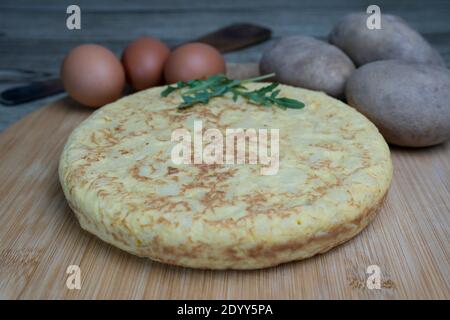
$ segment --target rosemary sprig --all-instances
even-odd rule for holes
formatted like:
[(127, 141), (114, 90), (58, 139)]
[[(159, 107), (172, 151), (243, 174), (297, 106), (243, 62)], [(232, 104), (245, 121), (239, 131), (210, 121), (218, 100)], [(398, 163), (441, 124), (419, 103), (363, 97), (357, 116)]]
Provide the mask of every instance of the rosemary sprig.
[(289, 108), (300, 109), (306, 106), (302, 102), (285, 97), (277, 97), (281, 90), (275, 90), (279, 84), (277, 83), (272, 83), (259, 89), (250, 92), (245, 86), (246, 83), (257, 82), (274, 76), (274, 74), (269, 74), (244, 80), (233, 80), (228, 78), (223, 74), (218, 74), (203, 80), (193, 80), (185, 82), (178, 82), (172, 86), (168, 86), (160, 95), (166, 97), (173, 92), (180, 89), (185, 89), (181, 95), (183, 102), (177, 107), (180, 109), (185, 109), (193, 106), (199, 103), (203, 104), (207, 104), (211, 98), (222, 96), (230, 92), (234, 101), (240, 96), (246, 99), (251, 103), (268, 107), (275, 105), (284, 109)]

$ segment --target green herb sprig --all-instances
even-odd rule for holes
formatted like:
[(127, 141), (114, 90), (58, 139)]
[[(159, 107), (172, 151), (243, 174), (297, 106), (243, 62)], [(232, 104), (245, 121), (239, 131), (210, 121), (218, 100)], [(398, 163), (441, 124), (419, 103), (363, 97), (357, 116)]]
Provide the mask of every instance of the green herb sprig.
[(262, 80), (273, 77), (274, 73), (265, 75), (244, 80), (233, 80), (228, 78), (223, 74), (218, 74), (210, 77), (205, 80), (193, 80), (185, 82), (181, 81), (172, 86), (168, 86), (165, 90), (161, 92), (161, 96), (166, 97), (176, 90), (184, 89), (181, 95), (183, 101), (178, 107), (178, 109), (184, 109), (189, 108), (197, 104), (207, 104), (212, 98), (222, 96), (231, 92), (233, 101), (236, 101), (240, 95), (251, 103), (268, 107), (272, 105), (285, 109), (287, 108), (300, 109), (306, 105), (299, 101), (285, 97), (277, 97), (281, 90), (275, 90), (279, 84), (275, 82), (254, 91), (248, 91), (245, 84)]

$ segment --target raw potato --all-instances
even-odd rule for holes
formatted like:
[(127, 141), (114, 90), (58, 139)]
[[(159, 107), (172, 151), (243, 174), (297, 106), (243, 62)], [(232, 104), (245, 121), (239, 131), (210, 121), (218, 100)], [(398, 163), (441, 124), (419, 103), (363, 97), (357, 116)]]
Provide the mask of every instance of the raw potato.
[(378, 128), (388, 142), (401, 146), (422, 147), (438, 144), (450, 138), (450, 70), (435, 66), (428, 66), (421, 64), (414, 64), (401, 61), (388, 60), (369, 63), (356, 70), (347, 82), (346, 95), (348, 103), (369, 118)]
[(328, 94), (335, 97), (342, 98), (344, 94), (345, 84), (346, 81), (355, 68), (353, 62), (338, 48), (327, 43), (313, 38), (301, 36), (292, 36), (283, 38), (264, 53), (260, 62), (260, 70), (262, 74), (272, 73), (276, 73), (275, 79), (282, 83), (314, 90), (323, 91)]
[(329, 42), (335, 45), (344, 51), (353, 61), (358, 66), (374, 61), (394, 59), (412, 62), (445, 66), (445, 62), (438, 52), (432, 48), (428, 42), (416, 31), (409, 26), (404, 20), (396, 16), (385, 14), (381, 14), (381, 29), (368, 29), (366, 23), (368, 16), (364, 13), (353, 13), (346, 16), (334, 27), (329, 36)]

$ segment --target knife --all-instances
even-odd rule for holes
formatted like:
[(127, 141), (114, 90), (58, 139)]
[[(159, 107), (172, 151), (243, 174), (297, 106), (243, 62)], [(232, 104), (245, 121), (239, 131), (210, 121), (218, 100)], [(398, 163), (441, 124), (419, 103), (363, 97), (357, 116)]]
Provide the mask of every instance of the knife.
[[(261, 26), (245, 23), (240, 23), (227, 26), (188, 42), (202, 42), (213, 46), (223, 53), (232, 51), (247, 47), (265, 41), (271, 37), (271, 30)], [(62, 82), (58, 77), (46, 80), (33, 82), (27, 85), (8, 89), (0, 93), (0, 103), (5, 105), (12, 106), (42, 98), (65, 91)]]

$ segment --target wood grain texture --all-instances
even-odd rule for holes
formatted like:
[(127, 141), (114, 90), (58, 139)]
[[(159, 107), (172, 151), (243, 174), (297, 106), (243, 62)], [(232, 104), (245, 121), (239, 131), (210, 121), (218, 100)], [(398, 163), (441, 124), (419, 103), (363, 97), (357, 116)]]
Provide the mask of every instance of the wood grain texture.
[[(366, 0), (234, 0), (224, 1), (194, 0), (190, 1), (178, 0), (129, 1), (117, 0), (76, 0), (82, 11), (82, 29), (71, 31), (66, 28), (66, 8), (74, 1), (62, 0), (1, 0), (0, 5), (0, 90), (30, 81), (58, 75), (60, 64), (65, 54), (72, 48), (82, 43), (93, 42), (105, 45), (119, 55), (128, 42), (139, 36), (150, 35), (160, 38), (168, 44), (172, 45), (196, 38), (206, 33), (235, 22), (248, 22), (262, 25), (273, 29), (273, 40), (235, 52), (228, 53), (224, 56), (228, 62), (257, 62), (265, 48), (281, 37), (301, 34), (325, 39), (334, 25), (341, 17), (350, 12), (364, 12), (371, 2)], [(379, 0), (375, 3), (380, 6), (382, 13), (398, 14), (421, 33), (439, 51), (450, 67), (450, 0)], [(62, 97), (60, 95), (41, 100), (27, 103), (18, 107), (10, 108), (0, 105), (0, 132), (30, 112)], [(31, 70), (35, 72), (33, 78), (22, 70)], [(7, 72), (16, 73), (15, 79), (3, 74)]]
[[(302, 261), (256, 271), (208, 271), (169, 266), (133, 256), (106, 244), (82, 230), (66, 202), (58, 180), (57, 169), (60, 152), (69, 134), (80, 122), (91, 114), (92, 109), (83, 108), (67, 97), (41, 109), (24, 118), (0, 135), (0, 268), (0, 298), (17, 299), (91, 298), (202, 299), (208, 298), (239, 299), (299, 299), (303, 298), (338, 299), (450, 298), (450, 143), (430, 148), (417, 149), (391, 148), (394, 167), (393, 184), (381, 211), (372, 223), (357, 237), (325, 254)], [(366, 288), (366, 268), (370, 265), (379, 265), (382, 273), (382, 290), (370, 290)], [(81, 290), (68, 290), (66, 286), (66, 267), (74, 264), (81, 267)], [(235, 65), (228, 68), (234, 77), (245, 77), (257, 74), (257, 65)]]

